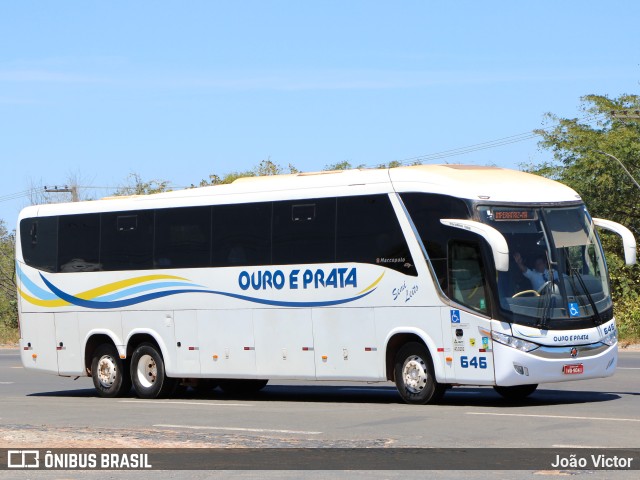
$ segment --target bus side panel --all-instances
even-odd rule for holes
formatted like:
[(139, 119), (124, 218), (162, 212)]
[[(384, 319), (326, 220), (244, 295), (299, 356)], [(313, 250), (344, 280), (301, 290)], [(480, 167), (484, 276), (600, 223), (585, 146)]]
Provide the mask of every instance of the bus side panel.
[(199, 337), (197, 311), (193, 310), (187, 310), (183, 311), (174, 311), (176, 351), (176, 375), (187, 377), (195, 377), (200, 375), (200, 358), (199, 347), (200, 339)]
[(197, 312), (201, 371), (203, 377), (222, 378), (255, 377), (256, 369), (256, 356), (252, 313), (251, 309), (238, 309), (236, 310), (201, 310)]
[(25, 368), (38, 370), (49, 373), (58, 374), (58, 367), (56, 347), (55, 322), (53, 313), (21, 313), (21, 327), (22, 337), (20, 343), (22, 364)]
[(382, 345), (376, 343), (374, 308), (326, 308), (313, 310), (313, 327), (315, 346), (316, 375), (319, 380), (339, 379), (344, 380), (385, 380), (383, 365), (379, 358), (384, 358)]
[(60, 375), (84, 375), (84, 368), (82, 354), (79, 339), (79, 326), (78, 313), (74, 312), (68, 312), (66, 313), (55, 313), (55, 342), (57, 351), (58, 369)]
[(257, 368), (257, 375), (266, 378), (286, 378), (315, 379), (315, 369), (313, 333), (311, 309), (254, 309), (253, 315)]

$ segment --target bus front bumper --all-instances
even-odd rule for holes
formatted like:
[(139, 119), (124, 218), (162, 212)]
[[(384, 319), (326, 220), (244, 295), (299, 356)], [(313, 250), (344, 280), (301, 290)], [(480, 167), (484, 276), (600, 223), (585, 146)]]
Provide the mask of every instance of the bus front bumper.
[(560, 382), (607, 377), (613, 375), (616, 369), (618, 352), (617, 343), (612, 346), (601, 343), (587, 345), (563, 347), (552, 347), (544, 346), (529, 352), (524, 352), (502, 344), (493, 342), (496, 386), (507, 386)]

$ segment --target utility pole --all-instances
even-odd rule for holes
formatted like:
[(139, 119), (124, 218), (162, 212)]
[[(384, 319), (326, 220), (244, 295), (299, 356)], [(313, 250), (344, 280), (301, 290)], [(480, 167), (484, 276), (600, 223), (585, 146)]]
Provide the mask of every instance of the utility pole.
[(78, 202), (79, 200), (77, 186), (73, 186), (69, 187), (67, 186), (61, 187), (55, 186), (51, 188), (46, 186), (45, 187), (45, 193), (71, 193), (72, 197), (72, 202)]

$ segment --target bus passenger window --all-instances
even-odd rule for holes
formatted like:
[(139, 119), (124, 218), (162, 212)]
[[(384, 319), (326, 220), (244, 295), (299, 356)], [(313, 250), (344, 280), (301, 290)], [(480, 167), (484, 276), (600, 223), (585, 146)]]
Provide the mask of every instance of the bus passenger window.
[(279, 265), (314, 263), (329, 263), (335, 261), (335, 198), (313, 199), (313, 200), (274, 202), (273, 207), (273, 265)]
[(211, 234), (211, 207), (188, 207), (172, 209), (160, 209), (156, 211), (155, 228), (155, 242), (154, 263), (156, 268), (189, 268), (208, 267), (211, 262), (210, 256)]
[(387, 195), (376, 195), (345, 197), (338, 198), (337, 240), (337, 262), (354, 262), (374, 264), (395, 270), (407, 275), (417, 276), (416, 269), (398, 220)]
[(271, 261), (271, 224), (272, 206), (270, 202), (258, 203), (213, 206), (213, 266), (222, 267), (262, 265), (269, 265)]
[(59, 266), (58, 271), (65, 273), (76, 272), (98, 271), (102, 269), (99, 260), (100, 220), (100, 215), (96, 213), (90, 214), (68, 215), (59, 217), (58, 236), (58, 256)]
[(107, 271), (149, 269), (153, 267), (153, 236), (154, 210), (143, 210), (131, 212), (115, 212), (103, 213), (101, 217), (101, 226), (100, 259), (103, 269)]
[(456, 302), (475, 310), (484, 313), (488, 313), (487, 302), (486, 282), (484, 276), (484, 269), (479, 245), (475, 242), (451, 241), (449, 245), (449, 297)]
[(438, 281), (443, 292), (448, 291), (447, 256), (447, 244), (452, 232), (450, 228), (440, 223), (441, 218), (466, 219), (470, 217), (469, 211), (465, 203), (460, 199), (445, 195), (411, 192), (401, 194), (402, 199), (420, 236)]
[(29, 218), (23, 219), (20, 223), (20, 232), (22, 253), (25, 263), (30, 266), (46, 272), (57, 272), (57, 241), (58, 217), (41, 217), (39, 218)]

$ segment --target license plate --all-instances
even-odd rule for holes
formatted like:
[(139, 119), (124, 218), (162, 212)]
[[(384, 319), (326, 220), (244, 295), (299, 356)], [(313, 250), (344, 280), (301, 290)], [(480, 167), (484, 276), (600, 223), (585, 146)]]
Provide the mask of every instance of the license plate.
[(563, 368), (563, 373), (566, 374), (581, 374), (585, 371), (584, 370), (583, 364), (574, 364), (570, 365), (564, 365)]

